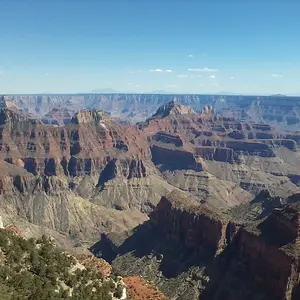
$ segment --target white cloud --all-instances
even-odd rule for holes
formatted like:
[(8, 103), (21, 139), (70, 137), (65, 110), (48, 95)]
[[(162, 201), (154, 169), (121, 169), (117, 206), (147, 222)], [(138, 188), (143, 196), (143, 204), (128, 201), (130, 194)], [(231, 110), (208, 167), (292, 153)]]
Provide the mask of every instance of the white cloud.
[(212, 75), (207, 78), (211, 79), (216, 79), (216, 75)]
[(206, 67), (204, 68), (189, 68), (188, 70), (192, 72), (218, 72), (218, 70), (216, 69), (211, 69)]
[(172, 88), (179, 87), (177, 85), (173, 84), (172, 85), (168, 85), (167, 87)]
[(134, 86), (137, 88), (141, 87), (141, 85), (138, 85), (138, 84)]
[(49, 73), (47, 72), (46, 71), (45, 76), (49, 76)]
[(231, 80), (234, 80), (236, 78), (232, 76), (233, 77), (228, 78)]
[(161, 69), (153, 69), (151, 70), (149, 71), (151, 72), (165, 72)]
[(163, 73), (172, 73), (173, 71), (169, 69), (165, 70), (161, 69), (157, 68), (159, 69), (151, 69), (150, 72)]
[(178, 75), (175, 77), (180, 78), (188, 78), (188, 75), (186, 75), (180, 74), (182, 75)]
[(272, 74), (272, 77), (275, 78), (281, 78), (284, 76), (281, 74)]
[(182, 79), (187, 79), (188, 78), (193, 79), (198, 77), (199, 78), (203, 77), (201, 76), (203, 75), (196, 75), (198, 76), (190, 75), (186, 75), (180, 74), (182, 75), (178, 75), (175, 77)]
[(128, 85), (133, 85), (133, 83), (128, 83)]
[(189, 58), (193, 58), (195, 56), (191, 54), (188, 55)]

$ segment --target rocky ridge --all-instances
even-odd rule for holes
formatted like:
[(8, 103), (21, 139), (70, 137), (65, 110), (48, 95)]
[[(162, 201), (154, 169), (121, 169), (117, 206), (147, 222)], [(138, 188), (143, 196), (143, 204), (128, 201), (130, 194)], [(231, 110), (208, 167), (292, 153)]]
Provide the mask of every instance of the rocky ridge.
[(280, 196), (294, 193), (298, 190), (299, 172), (298, 146), (300, 142), (297, 132), (292, 135), (279, 132), (267, 125), (242, 122), (218, 114), (209, 106), (205, 106), (199, 114), (173, 101), (161, 107), (153, 117), (136, 125), (121, 125), (115, 122), (102, 111), (92, 110), (81, 110), (73, 116), (70, 123), (64, 126), (45, 125), (40, 121), (22, 113), (4, 108), (0, 111), (0, 131), (1, 137), (0, 158), (2, 169), (0, 184), (0, 190), (3, 201), (0, 208), (7, 212), (8, 218), (21, 218), (34, 224), (58, 231), (77, 241), (87, 238), (95, 239), (96, 235), (102, 232), (117, 231), (131, 228), (146, 220), (148, 215), (158, 203), (160, 198), (174, 189), (179, 189), (196, 198), (222, 210), (250, 201), (260, 191), (267, 188), (274, 194)]
[(26, 113), (30, 113), (42, 117), (53, 109), (58, 107), (70, 109), (74, 111), (85, 109), (91, 109), (104, 110), (111, 113), (112, 117), (132, 120), (133, 123), (144, 120), (152, 116), (160, 106), (164, 105), (171, 101), (175, 101), (179, 104), (192, 107), (196, 111), (200, 111), (204, 105), (209, 105), (213, 106), (215, 110), (230, 117), (234, 117), (241, 120), (259, 123), (263, 122), (284, 130), (295, 131), (299, 130), (299, 108), (300, 98), (280, 95), (265, 96), (255, 95), (251, 96), (239, 95), (178, 95), (170, 94), (166, 95), (154, 94), (107, 94), (57, 95), (13, 95), (4, 97), (5, 100), (10, 99), (12, 103)]
[[(151, 136), (150, 143), (153, 161), (171, 184), (194, 193), (201, 198), (205, 197), (202, 192), (202, 187), (194, 184), (203, 182), (198, 177), (210, 179), (215, 182), (219, 181), (218, 186), (230, 186), (230, 182), (236, 183), (245, 190), (256, 193), (265, 188), (275, 191), (279, 194), (292, 193), (297, 191), (295, 178), (297, 178), (299, 172), (295, 166), (299, 164), (298, 153), (298, 134), (291, 135), (279, 132), (268, 125), (242, 122), (218, 114), (209, 106), (204, 107), (200, 114), (193, 113), (185, 114), (166, 113), (165, 106), (164, 111), (165, 115), (158, 114), (139, 125), (147, 135)], [(190, 173), (181, 174), (183, 169), (188, 169)], [(229, 197), (234, 196), (234, 192), (229, 193)], [(282, 186), (282, 193), (277, 189)], [(224, 198), (220, 193), (217, 198)], [(243, 192), (236, 190), (237, 195)], [(223, 204), (219, 203), (215, 204), (219, 206)]]
[(114, 272), (120, 272), (124, 276), (133, 276), (140, 275), (155, 282), (158, 287), (168, 296), (175, 299), (234, 299), (276, 299), (293, 300), (298, 299), (300, 282), (299, 278), (300, 270), (299, 265), (300, 249), (298, 243), (300, 218), (299, 201), (282, 205), (282, 208), (276, 208), (266, 217), (257, 222), (245, 224), (233, 219), (230, 215), (221, 213), (206, 204), (195, 203), (179, 192), (173, 192), (169, 195), (162, 198), (158, 206), (150, 216), (150, 220), (129, 233), (120, 236), (109, 235), (91, 248), (93, 252), (101, 256), (106, 257), (112, 262)]
[(71, 122), (72, 116), (77, 112), (75, 111), (71, 111), (67, 108), (53, 108), (53, 109), (42, 117), (41, 120), (44, 124), (47, 124), (61, 126), (69, 124)]

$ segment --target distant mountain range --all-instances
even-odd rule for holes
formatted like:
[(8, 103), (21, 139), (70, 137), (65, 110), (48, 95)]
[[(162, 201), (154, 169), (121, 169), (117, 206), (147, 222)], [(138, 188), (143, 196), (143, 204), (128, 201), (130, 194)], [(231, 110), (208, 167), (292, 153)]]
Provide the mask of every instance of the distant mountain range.
[(111, 88), (104, 88), (102, 89), (95, 89), (90, 91), (90, 93), (120, 93), (122, 92)]
[(165, 90), (157, 89), (159, 90), (154, 90), (149, 93), (151, 94), (173, 94), (175, 93), (171, 92)]

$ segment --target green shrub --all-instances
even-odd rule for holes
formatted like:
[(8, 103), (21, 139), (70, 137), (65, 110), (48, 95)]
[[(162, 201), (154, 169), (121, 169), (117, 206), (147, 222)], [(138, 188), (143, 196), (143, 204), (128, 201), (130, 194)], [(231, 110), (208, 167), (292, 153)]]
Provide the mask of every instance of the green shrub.
[[(112, 300), (109, 291), (118, 295), (122, 292), (120, 287), (115, 288), (115, 283), (111, 280), (107, 281), (90, 269), (78, 270), (73, 274), (70, 273), (70, 269), (74, 264), (74, 257), (70, 257), (55, 247), (50, 239), (45, 236), (37, 240), (32, 239), (26, 240), (9, 231), (0, 229), (0, 248), (2, 252), (0, 270), (0, 280), (1, 300), (56, 300), (60, 299), (85, 300)], [(59, 282), (64, 282), (68, 288), (66, 289), (61, 288)], [(72, 297), (69, 297), (69, 289), (73, 287), (73, 292)]]

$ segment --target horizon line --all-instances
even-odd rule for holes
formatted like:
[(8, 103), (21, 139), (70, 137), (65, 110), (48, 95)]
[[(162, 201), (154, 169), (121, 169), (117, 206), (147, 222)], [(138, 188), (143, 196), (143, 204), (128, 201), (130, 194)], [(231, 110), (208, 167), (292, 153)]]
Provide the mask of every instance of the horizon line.
[(130, 95), (128, 94), (137, 95), (172, 95), (177, 96), (184, 95), (188, 95), (211, 96), (254, 96), (277, 97), (300, 97), (300, 94), (287, 94), (289, 95), (281, 94), (262, 94), (252, 93), (254, 94), (233, 93), (229, 92), (225, 93), (218, 92), (214, 93), (188, 93), (181, 92), (183, 93), (161, 92), (162, 93), (150, 92), (141, 93), (135, 92), (80, 92), (76, 93), (0, 93), (0, 96), (42, 96), (47, 95), (51, 96), (56, 95), (64, 96), (75, 95)]

